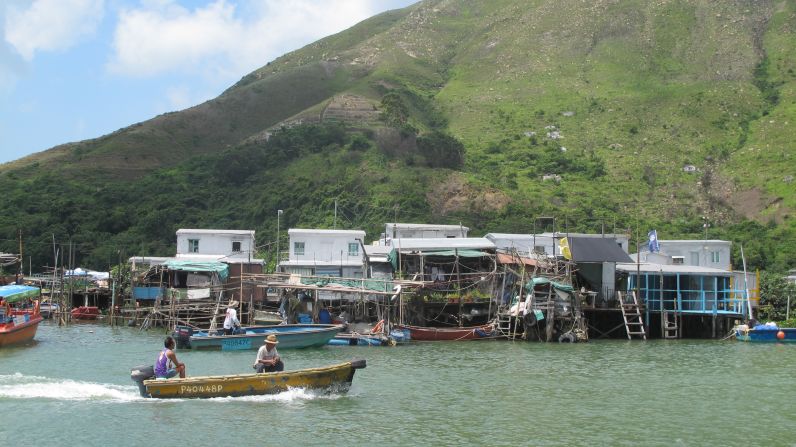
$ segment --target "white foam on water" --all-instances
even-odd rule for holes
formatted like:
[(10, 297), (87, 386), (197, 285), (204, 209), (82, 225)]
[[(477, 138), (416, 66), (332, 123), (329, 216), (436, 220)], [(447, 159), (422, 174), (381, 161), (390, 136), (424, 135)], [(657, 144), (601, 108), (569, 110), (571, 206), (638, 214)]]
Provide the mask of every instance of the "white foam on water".
[(334, 400), (343, 396), (339, 394), (331, 394), (324, 392), (313, 390), (309, 390), (301, 388), (292, 388), (288, 390), (277, 394), (260, 395), (256, 396), (228, 397), (211, 398), (210, 401), (225, 402), (279, 402), (286, 403), (306, 401), (321, 399), (325, 399)]
[(68, 379), (60, 379), (37, 376), (29, 376), (16, 373), (11, 375), (0, 375), (0, 398), (27, 399), (45, 399), (75, 401), (95, 400), (100, 401), (130, 401), (143, 399), (138, 393), (136, 387), (76, 381)]

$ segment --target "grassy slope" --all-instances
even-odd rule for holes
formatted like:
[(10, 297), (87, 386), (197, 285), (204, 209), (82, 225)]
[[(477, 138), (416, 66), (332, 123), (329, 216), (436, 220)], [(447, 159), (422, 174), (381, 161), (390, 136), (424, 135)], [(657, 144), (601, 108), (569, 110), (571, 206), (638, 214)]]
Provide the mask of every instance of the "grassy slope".
[[(266, 244), (275, 232), (275, 209), (286, 209), (282, 226), (331, 227), (334, 198), (341, 205), (338, 226), (364, 228), (375, 238), (385, 220), (463, 222), (479, 234), (485, 231), (529, 232), (536, 215), (556, 215), (562, 228), (590, 230), (657, 227), (662, 238), (701, 235), (702, 216), (710, 217), (712, 237), (757, 237), (793, 244), (794, 185), (782, 180), (795, 174), (792, 162), (794, 113), (794, 7), (792, 2), (629, 1), (462, 1), (438, 0), (381, 15), (274, 61), (244, 78), (217, 99), (183, 112), (168, 114), (99, 139), (60, 149), (36, 165), (0, 177), (0, 182), (17, 193), (12, 204), (28, 211), (16, 221), (3, 222), (3, 232), (10, 234), (21, 219), (31, 228), (42, 228), (37, 243), (44, 245), (51, 235), (95, 235), (84, 241), (92, 259), (111, 258), (114, 245), (136, 253), (168, 253), (175, 228), (192, 226), (254, 228)], [(377, 100), (390, 88), (397, 88), (409, 104), (411, 125), (423, 132), (439, 125), (438, 114), (447, 117), (447, 129), (466, 144), (466, 164), (462, 171), (432, 170), (371, 149), (357, 152), (338, 146), (276, 162), (265, 147), (240, 143), (287, 118), (317, 108), (336, 92), (352, 92)], [(52, 178), (77, 179), (100, 167), (108, 177), (140, 178), (138, 185), (109, 184), (99, 189), (84, 180), (62, 182), (56, 189), (41, 173), (58, 162)], [(27, 191), (92, 195), (95, 205), (44, 195), (46, 203), (19, 200)], [(753, 260), (780, 268), (793, 262), (759, 244)], [(541, 181), (541, 174), (561, 174), (561, 184)], [(98, 203), (106, 210), (100, 218), (85, 218)], [(546, 126), (556, 126), (564, 138), (548, 139)], [(742, 220), (742, 216), (773, 223), (769, 229)], [(685, 164), (697, 165), (698, 173), (682, 172)], [(161, 165), (171, 168), (151, 175), (143, 174)]]

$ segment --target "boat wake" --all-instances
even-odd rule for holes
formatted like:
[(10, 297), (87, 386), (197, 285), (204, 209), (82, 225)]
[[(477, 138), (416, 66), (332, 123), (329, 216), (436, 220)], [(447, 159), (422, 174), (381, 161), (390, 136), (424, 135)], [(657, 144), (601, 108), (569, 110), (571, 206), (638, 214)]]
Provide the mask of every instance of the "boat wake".
[[(46, 399), (64, 401), (130, 402), (138, 401), (165, 402), (159, 399), (152, 399), (141, 397), (136, 386), (128, 386), (105, 384), (28, 375), (16, 373), (8, 375), (0, 375), (0, 399)], [(316, 400), (334, 400), (343, 397), (343, 393), (337, 393), (332, 390), (312, 390), (300, 388), (295, 388), (278, 394), (238, 397), (223, 397), (204, 399), (199, 399), (206, 402), (267, 402), (292, 403)], [(198, 399), (182, 399), (176, 398), (167, 401), (194, 401)]]
[(61, 379), (26, 375), (17, 373), (8, 375), (0, 375), (0, 398), (23, 399), (45, 399), (75, 401), (129, 401), (142, 400), (135, 386), (125, 386), (78, 381), (67, 379)]
[(275, 402), (290, 403), (315, 400), (323, 399), (330, 400), (335, 400), (344, 396), (341, 394), (331, 393), (322, 391), (299, 388), (295, 388), (276, 394), (262, 395), (254, 396), (232, 397), (222, 397), (206, 399), (210, 401), (227, 402)]

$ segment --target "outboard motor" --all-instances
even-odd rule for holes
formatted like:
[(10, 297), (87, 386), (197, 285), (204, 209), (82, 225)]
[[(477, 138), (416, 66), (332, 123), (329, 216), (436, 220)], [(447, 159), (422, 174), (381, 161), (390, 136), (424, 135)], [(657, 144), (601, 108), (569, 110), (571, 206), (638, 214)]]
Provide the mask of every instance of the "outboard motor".
[(190, 338), (193, 334), (193, 328), (189, 326), (177, 326), (173, 336), (176, 340), (176, 347), (179, 349), (191, 349)]
[(154, 367), (151, 365), (143, 365), (132, 368), (131, 373), (131, 379), (138, 385), (140, 394), (143, 397), (150, 397), (146, 390), (146, 388), (142, 382), (146, 380), (155, 378)]

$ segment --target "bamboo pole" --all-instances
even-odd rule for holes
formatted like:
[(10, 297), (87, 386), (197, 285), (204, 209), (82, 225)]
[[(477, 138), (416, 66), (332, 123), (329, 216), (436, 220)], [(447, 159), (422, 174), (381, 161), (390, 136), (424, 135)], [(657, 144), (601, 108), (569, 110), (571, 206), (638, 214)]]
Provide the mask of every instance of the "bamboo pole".
[(458, 303), (458, 323), (459, 327), (462, 327), (462, 318), (463, 318), (462, 314), (463, 298), (461, 295), (461, 279), (459, 267), (459, 262), (458, 249), (455, 249), (455, 266), (457, 278), (457, 284), (456, 289), (457, 287)]

